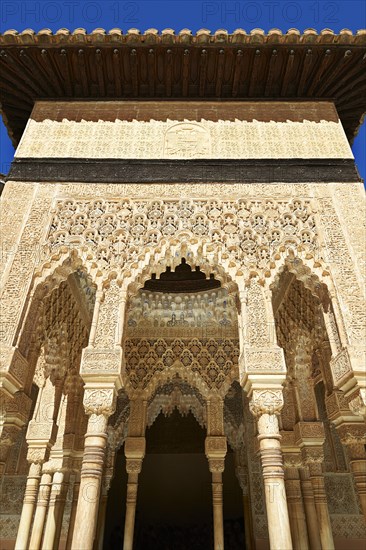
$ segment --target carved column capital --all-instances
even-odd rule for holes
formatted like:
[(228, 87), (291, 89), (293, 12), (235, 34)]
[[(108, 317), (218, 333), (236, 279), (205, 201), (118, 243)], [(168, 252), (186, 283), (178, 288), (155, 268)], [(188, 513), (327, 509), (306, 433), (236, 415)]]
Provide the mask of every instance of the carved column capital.
[(284, 404), (283, 397), (282, 388), (280, 389), (255, 389), (253, 390), (249, 406), (251, 412), (255, 417), (259, 417), (264, 414), (269, 415), (279, 415), (282, 409)]
[(211, 473), (222, 473), (224, 470), (225, 462), (225, 458), (227, 451), (227, 441), (225, 436), (207, 436), (205, 442), (205, 453), (207, 458), (209, 462), (209, 468)]
[(126, 459), (126, 470), (128, 474), (138, 474), (141, 472), (142, 466), (142, 459)]
[(357, 422), (345, 422), (337, 426), (337, 431), (341, 441), (345, 445), (349, 446), (356, 445), (366, 445), (366, 427), (364, 422), (359, 421)]
[(135, 437), (130, 436), (126, 438), (125, 443), (124, 451), (127, 459), (138, 459), (142, 460), (144, 458), (146, 450), (146, 441), (145, 437)]
[(309, 467), (310, 471), (314, 465), (321, 466), (324, 461), (324, 452), (322, 444), (321, 446), (314, 446), (302, 447), (301, 451), (303, 458), (304, 463)]
[(361, 388), (357, 394), (350, 400), (348, 404), (349, 408), (354, 415), (359, 416), (366, 417), (366, 388)]
[(86, 387), (84, 393), (83, 403), (86, 414), (90, 416), (93, 415), (99, 416), (100, 415), (106, 416), (108, 417), (114, 413), (116, 404), (116, 392), (114, 387), (100, 388), (102, 387)]
[(38, 447), (34, 446), (30, 446), (28, 449), (27, 454), (27, 460), (31, 465), (33, 464), (42, 465), (47, 460), (49, 452), (49, 448), (46, 446)]

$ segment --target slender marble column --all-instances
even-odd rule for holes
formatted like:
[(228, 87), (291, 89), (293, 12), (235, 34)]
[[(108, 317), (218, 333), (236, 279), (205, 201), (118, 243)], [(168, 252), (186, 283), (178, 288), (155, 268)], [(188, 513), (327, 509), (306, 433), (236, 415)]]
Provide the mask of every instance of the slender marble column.
[(333, 537), (329, 513), (323, 473), (322, 468), (322, 463), (318, 462), (308, 463), (312, 486), (314, 494), (315, 505), (317, 513), (322, 549), (325, 550), (334, 550), (334, 546)]
[(97, 520), (100, 495), (102, 473), (103, 471), (107, 438), (106, 432), (108, 416), (104, 414), (97, 414), (93, 413), (89, 418), (85, 443), (81, 473), (80, 487), (75, 522), (73, 537), (71, 546), (72, 550), (92, 550), (95, 535)]
[(106, 511), (107, 507), (108, 493), (101, 495), (99, 507), (98, 519), (97, 524), (97, 538), (95, 546), (96, 550), (103, 550), (104, 535), (105, 525)]
[(34, 519), (29, 547), (30, 550), (39, 550), (41, 544), (49, 500), (51, 490), (52, 480), (52, 475), (49, 473), (43, 473), (40, 484), (37, 503)]
[(137, 497), (138, 485), (138, 473), (129, 472), (128, 475), (127, 491), (126, 508), (125, 525), (124, 532), (124, 539), (123, 550), (133, 550), (133, 545), (135, 518)]
[(56, 523), (56, 530), (54, 540), (54, 548), (58, 549), (60, 541), (61, 531), (62, 529), (63, 517), (69, 485), (69, 472), (65, 472), (61, 485), (59, 494), (56, 497), (55, 507)]
[(224, 550), (224, 539), (223, 516), (223, 491), (222, 476), (222, 472), (216, 472), (212, 471), (212, 488), (213, 508), (214, 530), (214, 546), (215, 550)]
[(223, 514), (223, 492), (222, 475), (225, 465), (225, 458), (227, 450), (226, 436), (207, 436), (205, 442), (205, 451), (209, 464), (209, 468), (212, 475), (212, 488), (213, 510), (214, 534), (214, 550), (224, 550), (224, 537)]
[(42, 550), (51, 550), (58, 546), (58, 539), (61, 529), (63, 511), (65, 500), (63, 496), (64, 489), (63, 485), (64, 479), (64, 473), (56, 471), (53, 475), (51, 491), (49, 502), (47, 518), (42, 545)]
[(66, 550), (70, 550), (71, 548), (72, 540), (74, 529), (76, 515), (77, 505), (79, 493), (80, 483), (80, 479), (75, 479), (73, 486), (73, 492), (70, 515), (68, 532), (66, 544)]
[(285, 473), (285, 482), (288, 506), (290, 525), (294, 550), (309, 550), (309, 546), (306, 521), (301, 489), (301, 484), (297, 468), (286, 468)]
[(128, 475), (126, 509), (124, 536), (124, 541), (123, 550), (133, 550), (133, 544), (137, 496), (138, 488), (138, 477), (142, 467), (142, 462), (145, 455), (146, 447), (146, 441), (144, 437), (128, 437), (125, 442), (126, 468)]
[(27, 548), (30, 534), (30, 530), (33, 518), (33, 515), (36, 504), (41, 474), (42, 465), (38, 463), (31, 463), (27, 479), (22, 511), (20, 519), (17, 537), (15, 545), (15, 550), (23, 550)]
[(309, 542), (311, 550), (317, 550), (321, 549), (321, 544), (319, 527), (317, 513), (316, 509), (312, 484), (310, 478), (309, 472), (307, 468), (302, 468), (300, 471), (301, 485), (307, 528)]
[(352, 460), (350, 463), (351, 468), (354, 478), (356, 487), (360, 501), (361, 507), (366, 521), (366, 460)]
[(282, 388), (253, 389), (249, 406), (252, 414), (257, 418), (258, 437), (263, 474), (270, 545), (271, 550), (292, 550), (292, 543), (285, 487), (283, 461), (280, 443), (281, 436), (279, 432), (278, 416), (283, 406)]
[(252, 517), (250, 495), (250, 491), (248, 475), (248, 471), (246, 466), (240, 466), (241, 458), (240, 453), (236, 452), (235, 458), (238, 465), (235, 470), (238, 481), (243, 494), (243, 511), (244, 519), (245, 541), (245, 546), (246, 550), (254, 550), (254, 543), (253, 532)]
[(283, 463), (280, 445), (280, 436), (277, 415), (264, 413), (258, 419), (258, 436), (263, 473), (268, 524), (270, 544), (271, 550), (293, 550), (285, 489)]
[(346, 425), (347, 432), (345, 437), (343, 434), (342, 443), (346, 446), (350, 463), (350, 467), (352, 472), (356, 488), (363, 513), (366, 520), (366, 470), (365, 449), (365, 429), (364, 424), (360, 426), (358, 424), (354, 426)]

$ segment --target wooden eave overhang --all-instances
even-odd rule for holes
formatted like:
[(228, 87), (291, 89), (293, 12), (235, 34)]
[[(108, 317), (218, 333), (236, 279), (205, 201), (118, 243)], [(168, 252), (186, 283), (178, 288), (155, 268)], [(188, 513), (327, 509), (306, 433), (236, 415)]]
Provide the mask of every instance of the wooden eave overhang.
[(97, 29), (88, 35), (84, 29), (69, 30), (61, 29), (54, 34), (47, 28), (36, 33), (28, 29), (20, 33), (10, 30), (0, 35), (0, 99), (3, 118), (14, 145), (18, 144), (36, 99), (92, 99), (96, 100), (131, 99), (188, 99), (247, 100), (329, 100), (334, 102), (348, 138), (351, 142), (357, 133), (366, 111), (366, 30), (361, 30), (354, 34), (346, 28), (337, 34), (327, 28), (318, 34), (313, 28), (302, 32), (292, 28), (285, 34), (275, 28), (266, 34), (260, 29), (254, 29), (249, 34), (240, 28), (231, 34), (224, 30), (218, 30), (213, 34), (203, 28), (194, 35), (186, 28), (177, 34), (169, 28), (160, 32), (152, 28), (142, 34), (136, 29), (131, 29), (125, 34), (118, 28), (108, 31)]

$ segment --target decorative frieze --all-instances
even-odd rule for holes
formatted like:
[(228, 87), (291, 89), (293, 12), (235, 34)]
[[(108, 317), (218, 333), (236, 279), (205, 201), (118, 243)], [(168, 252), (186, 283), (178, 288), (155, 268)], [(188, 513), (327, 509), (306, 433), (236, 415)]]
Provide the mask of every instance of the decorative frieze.
[(124, 121), (120, 120), (95, 122), (82, 120), (78, 122), (65, 119), (60, 122), (47, 119), (39, 122), (30, 119), (24, 135), (16, 153), (17, 158), (36, 157), (74, 158), (147, 159), (267, 159), (296, 158), (300, 159), (315, 158), (354, 158), (340, 122), (323, 121), (281, 122), (246, 121), (238, 120), (233, 121), (223, 120), (216, 121), (207, 120), (193, 121), (189, 120), (181, 121), (176, 120)]

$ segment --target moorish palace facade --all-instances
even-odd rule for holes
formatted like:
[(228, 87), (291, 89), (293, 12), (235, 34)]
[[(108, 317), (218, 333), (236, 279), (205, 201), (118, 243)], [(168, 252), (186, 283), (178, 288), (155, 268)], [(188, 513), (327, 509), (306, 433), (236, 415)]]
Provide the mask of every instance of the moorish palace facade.
[(0, 36), (1, 100), (3, 118), (17, 151), (1, 196), (1, 476), (0, 533), (4, 550), (201, 548), (263, 550), (363, 550), (366, 538), (365, 221), (365, 194), (350, 147), (366, 112), (366, 31), (287, 31), (197, 31), (129, 31), (96, 29), (93, 33), (43, 30), (9, 31)]

